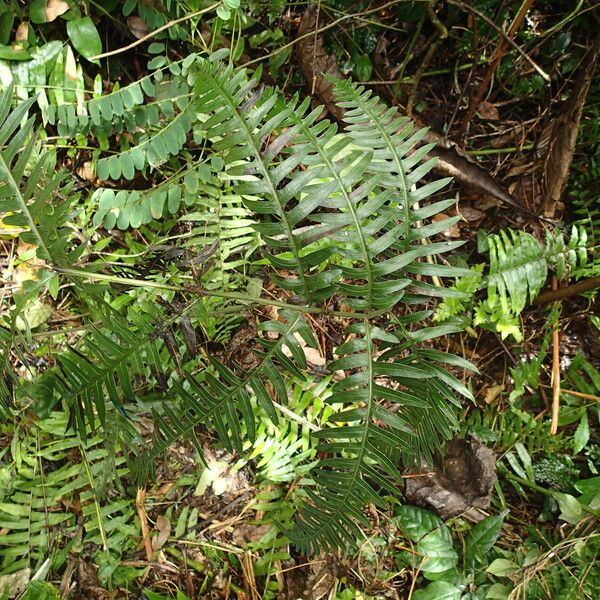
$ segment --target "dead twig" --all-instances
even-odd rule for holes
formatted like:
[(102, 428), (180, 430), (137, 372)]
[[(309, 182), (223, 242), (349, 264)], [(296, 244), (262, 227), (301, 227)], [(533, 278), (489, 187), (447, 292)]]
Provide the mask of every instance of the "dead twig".
[(146, 494), (145, 489), (141, 488), (138, 488), (136, 496), (136, 507), (140, 523), (141, 533), (146, 555), (146, 558), (148, 562), (152, 561), (153, 554), (152, 543), (149, 530), (147, 516), (144, 505)]
[[(552, 337), (553, 353), (552, 376), (552, 381), (551, 379), (553, 394), (551, 428), (551, 434), (556, 435), (558, 428), (559, 409), (560, 397), (560, 338), (558, 326), (559, 321), (557, 316), (557, 319), (553, 329)], [(552, 276), (552, 287), (555, 291), (558, 287), (557, 279), (555, 275)]]
[(600, 288), (600, 276), (594, 277), (560, 288), (547, 291), (541, 294), (534, 300), (533, 304), (538, 305), (556, 301), (575, 296), (585, 292)]
[[(600, 396), (598, 396), (581, 392), (560, 388), (560, 393), (562, 393), (582, 398), (594, 401), (600, 403)], [(546, 385), (541, 383), (538, 385), (542, 388), (551, 389), (551, 386)]]
[(510, 45), (524, 58), (545, 81), (550, 82), (551, 80), (550, 76), (538, 66), (529, 55), (493, 21), (483, 13), (468, 4), (459, 0), (447, 0), (447, 2), (475, 15), (480, 18), (496, 31)]
[(469, 122), (478, 108), (482, 98), (488, 87), (494, 73), (509, 47), (508, 37), (512, 39), (522, 24), (526, 14), (533, 3), (533, 0), (524, 0), (519, 11), (508, 32), (507, 37), (502, 39), (499, 44), (484, 76), (476, 92), (471, 99), (466, 113), (460, 124), (457, 134), (459, 137), (463, 135)]
[(437, 31), (435, 39), (431, 42), (424, 58), (414, 76), (410, 94), (407, 103), (406, 112), (409, 117), (412, 117), (412, 112), (416, 97), (419, 83), (423, 75), (434, 56), (438, 48), (448, 36), (448, 32), (445, 26), (438, 18), (435, 12), (435, 0), (428, 2), (426, 8), (429, 19)]

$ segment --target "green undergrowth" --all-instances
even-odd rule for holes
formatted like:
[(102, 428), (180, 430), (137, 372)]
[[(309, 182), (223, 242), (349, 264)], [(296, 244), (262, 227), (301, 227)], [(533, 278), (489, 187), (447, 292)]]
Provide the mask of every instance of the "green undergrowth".
[[(150, 3), (132, 0), (107, 4), (33, 1), (0, 8), (0, 239), (6, 260), (0, 326), (0, 598), (57, 598), (61, 577), (83, 587), (86, 566), (96, 587), (116, 597), (135, 593), (150, 600), (196, 597), (219, 592), (270, 599), (280, 597), (295, 575), (309, 584), (318, 563), (331, 561), (318, 580), (332, 580), (327, 596), (342, 600), (405, 592), (414, 599), (596, 598), (599, 594), (597, 522), (600, 515), (599, 366), (585, 345), (562, 364), (558, 434), (550, 434), (552, 332), (570, 323), (563, 304), (531, 308), (554, 276), (560, 286), (599, 275), (597, 221), (590, 184), (597, 178), (597, 159), (576, 157), (568, 226), (479, 231), (477, 253), (456, 254), (463, 242), (445, 236), (461, 217), (447, 215), (456, 202), (445, 194), (450, 179), (435, 179), (425, 133), (356, 81), (378, 76), (372, 62), (382, 17), (359, 1), (357, 18), (349, 19), (345, 2), (319, 2), (324, 19), (343, 17), (344, 29), (328, 28), (323, 44), (352, 79), (334, 81), (331, 94), (345, 118), (335, 123), (300, 88), (288, 35), (298, 7), (284, 0)], [(497, 452), (499, 476), (486, 518), (476, 524), (460, 515), (447, 520), (403, 500), (404, 469), (428, 466), (454, 435), (474, 435)], [(429, 36), (437, 14), (432, 5), (404, 2), (396, 16), (414, 35), (398, 76), (419, 76), (420, 34)], [(501, 347), (511, 361), (502, 374), (477, 371), (459, 350), (466, 335)], [(517, 57), (510, 52), (498, 69), (509, 97), (542, 89), (536, 74), (516, 82), (504, 63)], [(119, 58), (94, 58), (123, 34), (139, 39), (147, 29), (153, 37)], [(580, 143), (597, 151), (596, 107), (586, 107)], [(460, 34), (460, 48), (493, 31), (477, 22)], [(263, 55), (270, 71), (235, 66), (248, 62), (247, 52)], [(571, 40), (560, 38), (550, 56), (572, 49)], [(441, 18), (460, 19), (455, 5), (438, 10)], [(142, 529), (147, 522), (153, 546), (143, 545)], [(493, 18), (490, 2), (479, 2), (477, 9)], [(568, 61), (555, 59), (558, 73), (568, 73)], [(600, 321), (583, 310), (579, 316), (592, 326)], [(415, 111), (428, 109), (419, 98)]]

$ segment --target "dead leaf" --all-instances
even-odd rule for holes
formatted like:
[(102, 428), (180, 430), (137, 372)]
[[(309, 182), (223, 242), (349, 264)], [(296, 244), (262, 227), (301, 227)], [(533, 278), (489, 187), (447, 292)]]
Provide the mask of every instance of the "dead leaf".
[(319, 99), (336, 119), (343, 119), (344, 109), (336, 105), (336, 99), (333, 92), (333, 84), (323, 75), (329, 75), (339, 79), (343, 78), (337, 58), (326, 53), (322, 35), (309, 35), (305, 38), (301, 39), (304, 35), (315, 32), (322, 23), (319, 23), (317, 11), (314, 6), (309, 6), (304, 12), (297, 34), (298, 40), (296, 47), (296, 56), (305, 80), (309, 87), (309, 93)]
[(493, 404), (504, 390), (505, 386), (501, 384), (499, 385), (493, 385), (489, 386), (484, 389), (484, 401), (489, 405)]
[(495, 105), (489, 102), (485, 101), (480, 104), (478, 112), (479, 115), (482, 119), (487, 120), (495, 121), (500, 119), (499, 111)]
[(28, 21), (22, 21), (19, 25), (16, 31), (15, 37), (15, 41), (19, 42), (27, 40), (28, 38), (29, 25)]
[(136, 39), (140, 39), (144, 37), (148, 34), (149, 30), (148, 25), (138, 16), (132, 16), (127, 18), (127, 22), (129, 29), (132, 34)]
[(77, 77), (77, 64), (72, 50), (70, 46), (71, 45), (67, 45), (67, 51), (64, 70), (66, 76), (73, 81), (76, 81)]
[(27, 587), (31, 577), (31, 569), (27, 567), (11, 574), (0, 576), (0, 591), (4, 590), (8, 591), (8, 598), (14, 598), (24, 592)]
[(69, 4), (63, 0), (48, 0), (44, 11), (46, 22), (50, 22), (54, 21), (57, 17), (67, 12), (70, 8)]
[(405, 481), (405, 497), (407, 501), (433, 510), (444, 519), (461, 514), (475, 522), (482, 520), (485, 516), (481, 509), (487, 509), (490, 504), (491, 493), (496, 479), (496, 454), (484, 445), (473, 435), (466, 439), (455, 438), (446, 444), (444, 455), (435, 461), (433, 475), (416, 476), (414, 472)]
[(575, 82), (572, 95), (568, 101), (562, 105), (562, 109), (558, 115), (553, 115), (546, 125), (537, 144), (538, 155), (543, 156), (544, 187), (543, 194), (544, 202), (542, 210), (545, 215), (551, 218), (562, 209), (562, 196), (568, 181), (572, 160), (576, 145), (583, 108), (595, 72), (595, 68), (600, 52), (600, 36), (586, 54), (580, 73)]
[(152, 547), (154, 551), (160, 550), (164, 545), (167, 541), (171, 532), (171, 527), (169, 519), (161, 515), (157, 518), (156, 522), (155, 527), (157, 534), (152, 540)]
[(77, 170), (77, 174), (83, 179), (87, 181), (94, 181), (95, 177), (91, 161), (85, 161), (81, 167)]
[(314, 348), (305, 347), (303, 350), (307, 361), (310, 365), (315, 366), (326, 366), (326, 360), (321, 354), (319, 350)]
[(485, 213), (481, 210), (480, 210), (468, 205), (460, 205), (459, 211), (464, 220), (471, 223), (481, 221), (485, 217)]
[[(461, 236), (461, 234), (458, 225), (455, 223), (450, 227), (442, 232), (446, 237), (457, 238)], [(438, 213), (431, 218), (432, 222), (439, 222), (451, 218), (450, 216), (444, 213)]]

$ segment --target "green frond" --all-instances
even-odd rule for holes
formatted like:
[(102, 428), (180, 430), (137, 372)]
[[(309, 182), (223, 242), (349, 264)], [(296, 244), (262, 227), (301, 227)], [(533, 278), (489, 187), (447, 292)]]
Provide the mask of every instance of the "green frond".
[[(346, 80), (335, 80), (334, 90), (340, 106), (346, 109), (344, 119), (348, 124), (347, 129), (354, 146), (372, 151), (373, 159), (368, 167), (373, 176), (382, 175), (379, 185), (392, 194), (392, 199), (372, 214), (372, 225), (366, 225), (367, 231), (379, 230), (382, 234), (370, 244), (372, 255), (382, 254), (393, 257), (384, 262), (387, 280), (391, 272), (402, 269), (404, 278), (409, 274), (424, 276), (449, 277), (464, 276), (470, 274), (467, 270), (453, 268), (443, 264), (422, 263), (417, 259), (437, 256), (455, 248), (463, 242), (430, 244), (427, 239), (445, 230), (457, 221), (458, 216), (425, 225), (425, 220), (442, 212), (455, 202), (451, 199), (419, 207), (419, 203), (449, 184), (450, 178), (437, 180), (418, 187), (416, 186), (435, 164), (435, 159), (423, 161), (432, 146), (428, 145), (415, 149), (427, 130), (415, 130), (408, 119), (396, 117), (396, 109), (387, 106), (363, 87)], [(430, 284), (420, 284), (402, 297), (405, 302), (423, 302), (422, 296), (430, 297), (432, 293)], [(438, 287), (434, 295), (447, 296), (448, 290)]]
[(470, 392), (436, 363), (459, 361), (462, 366), (471, 366), (465, 361), (437, 351), (423, 351), (392, 362), (376, 359), (378, 343), (389, 343), (394, 337), (364, 322), (350, 327), (346, 333), (355, 337), (337, 349), (339, 358), (330, 365), (331, 369), (352, 372), (334, 386), (333, 393), (326, 401), (331, 404), (341, 404), (349, 408), (333, 414), (329, 420), (336, 426), (323, 428), (315, 434), (321, 441), (317, 449), (332, 456), (320, 461), (318, 468), (310, 473), (317, 487), (315, 491), (309, 490), (310, 501), (304, 506), (294, 528), (288, 533), (293, 542), (306, 552), (315, 551), (319, 548), (341, 548), (358, 535), (357, 525), (366, 521), (360, 509), (370, 502), (381, 504), (381, 493), (395, 493), (400, 481), (398, 462), (402, 454), (406, 465), (428, 458), (438, 449), (440, 441), (451, 437), (457, 421), (450, 406), (460, 406), (453, 394), (457, 391), (472, 400)]
[(157, 127), (161, 120), (172, 118), (177, 110), (189, 102), (190, 88), (182, 78), (163, 79), (158, 73), (147, 76), (124, 87), (113, 90), (110, 94), (103, 95), (80, 104), (72, 103), (51, 104), (44, 111), (49, 124), (56, 125), (59, 135), (64, 136), (73, 136), (77, 134), (100, 136), (107, 136), (125, 131), (134, 134), (141, 128)]
[[(52, 413), (49, 417), (24, 427), (16, 427), (11, 444), (13, 461), (10, 467), (11, 477), (3, 482), (3, 500), (0, 504), (0, 525), (6, 532), (0, 538), (0, 567), (3, 572), (39, 567), (53, 549), (70, 543), (79, 536), (86, 542), (105, 547), (108, 537), (113, 548), (136, 537), (135, 525), (131, 522), (136, 510), (131, 499), (110, 501), (103, 497), (113, 459), (116, 479), (128, 475), (124, 458), (110, 454), (118, 448), (118, 441), (114, 436), (112, 440), (113, 449), (108, 448), (103, 437), (96, 435), (83, 443), (77, 435), (67, 431), (67, 416), (63, 413)], [(58, 568), (66, 561), (67, 553), (56, 553), (54, 565)], [(73, 452), (81, 453), (83, 463), (74, 463), (65, 459)], [(69, 508), (75, 499), (81, 508), (79, 517)]]
[(83, 342), (76, 347), (71, 345), (67, 351), (57, 357), (57, 367), (47, 374), (46, 386), (37, 391), (44, 396), (53, 394), (61, 400), (71, 413), (72, 424), (82, 437), (86, 437), (88, 431), (94, 429), (98, 420), (103, 428), (106, 423), (106, 399), (124, 416), (126, 416), (125, 404), (136, 400), (138, 396), (134, 387), (136, 376), (146, 377), (152, 372), (159, 381), (165, 380), (164, 367), (160, 354), (161, 342), (156, 324), (145, 315), (131, 312), (132, 325), (112, 311), (106, 318), (106, 327), (96, 326), (87, 331)]
[(527, 303), (533, 301), (546, 282), (549, 267), (554, 267), (558, 278), (563, 278), (569, 270), (585, 266), (587, 259), (586, 235), (584, 230), (574, 226), (567, 244), (561, 231), (547, 232), (545, 247), (531, 235), (523, 231), (504, 230), (498, 235), (488, 235), (490, 261), (487, 282), (488, 297), (487, 302), (491, 309), (499, 305), (504, 312), (518, 314), (523, 310)]
[(133, 179), (137, 171), (141, 171), (147, 165), (155, 167), (163, 163), (171, 156), (177, 155), (185, 144), (187, 136), (193, 125), (196, 115), (194, 102), (188, 101), (184, 107), (163, 126), (156, 131), (145, 135), (130, 149), (115, 155), (97, 160), (97, 174), (101, 180), (118, 179), (122, 176), (129, 180)]
[(314, 346), (315, 342), (311, 331), (304, 322), (299, 312), (281, 311), (279, 316), (285, 321), (267, 321), (259, 326), (259, 331), (274, 332), (279, 336), (275, 341), (265, 337), (257, 338), (264, 350), (257, 352), (259, 364), (248, 372), (238, 374), (217, 359), (210, 359), (206, 369), (198, 376), (187, 376), (184, 382), (175, 382), (170, 391), (182, 400), (182, 411), (165, 402), (159, 410), (154, 411), (155, 429), (152, 446), (149, 451), (140, 452), (132, 464), (132, 470), (139, 479), (147, 475), (152, 467), (153, 461), (178, 439), (185, 437), (194, 442), (201, 456), (202, 452), (196, 440), (195, 429), (199, 425), (212, 427), (218, 434), (220, 440), (228, 450), (242, 452), (243, 437), (239, 426), (243, 423), (246, 437), (253, 442), (256, 434), (255, 417), (251, 402), (250, 389), (258, 404), (275, 424), (279, 421), (272, 397), (273, 394), (279, 404), (288, 405), (287, 388), (281, 370), (286, 371), (296, 378), (305, 379), (306, 359), (296, 336), (300, 336), (305, 342)]

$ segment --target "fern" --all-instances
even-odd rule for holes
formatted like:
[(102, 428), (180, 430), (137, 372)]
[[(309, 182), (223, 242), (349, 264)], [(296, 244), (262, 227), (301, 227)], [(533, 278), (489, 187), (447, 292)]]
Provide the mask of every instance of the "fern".
[[(277, 320), (263, 320), (258, 326), (256, 366), (249, 369), (211, 359), (183, 365), (180, 341), (171, 327), (200, 300), (203, 289), (151, 282), (172, 303), (175, 292), (197, 295), (195, 300), (166, 312), (150, 302), (130, 309), (128, 321), (104, 307), (97, 293), (92, 304), (102, 323), (58, 358), (56, 371), (47, 379), (70, 411), (81, 435), (94, 426), (96, 417), (107, 424), (107, 400), (122, 414), (148, 390), (158, 390), (162, 401), (154, 404), (155, 430), (152, 448), (139, 447), (132, 463), (138, 479), (148, 475), (157, 456), (182, 435), (194, 441), (198, 425), (211, 425), (226, 448), (242, 452), (244, 436), (252, 441), (256, 434), (253, 402), (257, 402), (275, 423), (278, 418), (274, 403), (287, 405), (287, 377), (303, 378), (308, 365), (297, 334), (310, 346), (316, 345), (303, 313), (328, 312), (327, 304), (335, 298), (349, 310), (339, 312), (351, 320), (329, 369), (347, 374), (335, 384), (328, 402), (340, 408), (316, 436), (319, 451), (328, 455), (313, 472), (314, 486), (305, 488), (309, 498), (290, 536), (304, 551), (343, 546), (359, 532), (363, 506), (369, 502), (382, 503), (381, 494), (394, 493), (400, 477), (396, 461), (401, 455), (406, 464), (429, 458), (458, 426), (453, 410), (461, 405), (455, 396), (472, 397), (468, 389), (445, 369), (446, 364), (470, 368), (463, 359), (421, 347), (422, 343), (459, 329), (451, 325), (427, 326), (428, 310), (396, 317), (391, 328), (385, 316), (401, 304), (459, 295), (456, 291), (436, 286), (427, 279), (469, 275), (469, 271), (434, 262), (437, 256), (459, 246), (456, 242), (431, 242), (428, 238), (448, 227), (448, 222), (428, 224), (426, 220), (446, 209), (451, 200), (412, 208), (443, 187), (447, 180), (418, 186), (434, 161), (421, 162), (428, 149), (412, 149), (424, 133), (411, 131), (395, 114), (361, 88), (342, 82), (335, 86), (348, 118), (348, 133), (340, 133), (336, 125), (320, 118), (320, 109), (310, 111), (309, 100), (285, 100), (276, 90), (259, 87), (257, 79), (213, 60), (191, 59), (182, 73), (194, 92), (171, 118), (142, 135), (131, 150), (99, 161), (99, 176), (131, 178), (147, 164), (157, 164), (179, 153), (189, 134), (212, 156), (211, 167), (224, 193), (198, 195), (189, 205), (202, 216), (234, 209), (260, 237), (264, 259), (273, 282), (290, 302), (281, 304)], [(114, 204), (132, 195), (100, 191), (101, 208), (96, 221), (124, 227), (147, 220), (144, 203), (119, 213)], [(233, 254), (253, 249), (254, 234), (245, 233), (223, 240)], [(99, 102), (100, 118), (122, 112), (117, 100)], [(97, 272), (99, 264), (78, 273), (83, 277), (116, 281), (113, 276)], [(219, 278), (207, 273), (211, 294), (232, 295), (215, 285)], [(222, 218), (210, 235), (222, 237), (224, 225)], [(237, 293), (236, 298), (251, 303), (256, 298)], [(46, 243), (36, 222), (30, 229)], [(76, 282), (77, 269), (62, 269)], [(181, 170), (184, 187), (190, 170)], [(47, 252), (51, 264), (61, 264)], [(152, 287), (144, 295), (152, 300)]]
[[(104, 547), (109, 537), (112, 550), (136, 543), (137, 531), (132, 522), (135, 511), (133, 503), (130, 499), (111, 501), (104, 498), (102, 488), (106, 486), (107, 466), (111, 463), (110, 450), (105, 447), (102, 436), (93, 436), (84, 445), (76, 434), (66, 433), (67, 419), (66, 414), (54, 412), (48, 417), (26, 427), (17, 427), (11, 443), (12, 461), (1, 469), (10, 473), (8, 485), (3, 488), (0, 506), (0, 526), (7, 531), (0, 538), (0, 570), (12, 572), (25, 567), (39, 567), (58, 544), (70, 548), (79, 535), (84, 543)], [(71, 452), (79, 452), (88, 468), (82, 469), (81, 464), (63, 464)], [(127, 473), (124, 458), (116, 457), (114, 467), (116, 477), (124, 477)], [(57, 569), (66, 561), (67, 552), (53, 553), (53, 566)], [(117, 439), (111, 440), (113, 450), (117, 449)]]
[(556, 271), (557, 277), (561, 280), (571, 270), (585, 266), (587, 259), (587, 238), (585, 230), (574, 226), (567, 244), (561, 231), (546, 232), (546, 242), (545, 247), (527, 232), (508, 230), (488, 237), (490, 258), (487, 286), (488, 296), (487, 303), (492, 310), (498, 303), (503, 311), (518, 314), (523, 310), (528, 301), (533, 301), (547, 280), (548, 269), (551, 265)]

